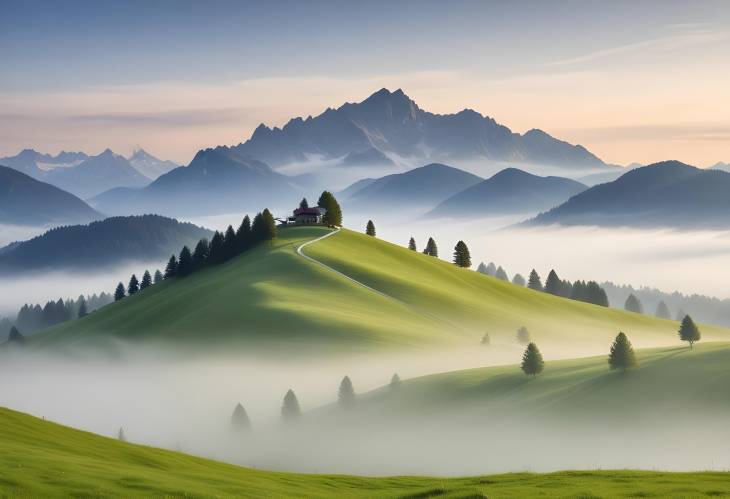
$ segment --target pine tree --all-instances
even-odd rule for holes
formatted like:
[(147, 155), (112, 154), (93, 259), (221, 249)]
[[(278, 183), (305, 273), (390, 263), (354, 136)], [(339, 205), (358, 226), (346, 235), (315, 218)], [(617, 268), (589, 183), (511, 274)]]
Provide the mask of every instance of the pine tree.
[(671, 315), (668, 307), (664, 301), (660, 301), (657, 306), (655, 313), (655, 316), (660, 318), (669, 319), (670, 319)]
[(140, 290), (143, 290), (147, 288), (152, 285), (152, 279), (151, 275), (148, 270), (145, 270), (143, 277), (140, 284)]
[(486, 271), (485, 272), (486, 274), (491, 276), (495, 276), (497, 268), (494, 262), (490, 262), (486, 267)]
[(562, 282), (555, 271), (551, 270), (545, 282), (544, 291), (548, 293), (553, 295), (560, 296), (563, 287)]
[(438, 249), (436, 243), (432, 237), (429, 237), (425, 248), (423, 252), (424, 254), (435, 257), (438, 257)]
[(193, 270), (193, 265), (191, 252), (187, 246), (183, 246), (179, 256), (178, 261), (177, 274), (183, 277), (189, 275)]
[(681, 340), (689, 343), (691, 349), (693, 349), (693, 344), (701, 339), (701, 333), (692, 319), (689, 315), (685, 315), (681, 323), (678, 333)]
[(137, 293), (139, 290), (139, 283), (136, 277), (137, 276), (133, 274), (130, 279), (127, 291), (130, 296)]
[(527, 375), (536, 376), (542, 372), (544, 368), (544, 363), (543, 358), (536, 344), (531, 342), (527, 346), (522, 358), (521, 369)]
[(300, 210), (301, 209), (305, 209), (309, 208), (309, 205), (307, 200), (306, 197), (302, 199), (299, 205)]
[(487, 273), (487, 269), (486, 265), (482, 262), (480, 262), (476, 270), (477, 272), (483, 274), (488, 275)]
[(231, 259), (238, 254), (238, 240), (235, 232), (232, 226), (230, 224), (226, 230), (224, 234), (224, 260), (226, 261)]
[(249, 430), (251, 426), (250, 420), (248, 415), (245, 409), (239, 402), (235, 407), (231, 417), (231, 425), (234, 431), (242, 431)]
[(208, 260), (213, 264), (219, 264), (225, 261), (225, 254), (224, 239), (223, 234), (216, 230), (212, 237), (209, 245), (208, 256)]
[(491, 340), (489, 334), (487, 333), (485, 333), (482, 338), (481, 340), (481, 344), (483, 345), (487, 345), (487, 346), (491, 344)]
[(153, 282), (154, 284), (158, 284), (162, 282), (164, 278), (163, 275), (159, 269), (158, 268), (155, 272)]
[(368, 220), (367, 224), (366, 225), (366, 235), (372, 236), (374, 237), (376, 236), (376, 232), (374, 224), (372, 220)]
[(469, 250), (467, 246), (464, 242), (460, 240), (456, 245), (454, 249), (453, 258), (453, 263), (458, 266), (463, 268), (467, 268), (471, 267), (471, 260)]
[(408, 249), (413, 251), (417, 251), (417, 248), (415, 240), (413, 237), (410, 237), (410, 239), (408, 245)]
[(339, 406), (343, 408), (347, 408), (352, 407), (355, 403), (356, 397), (352, 383), (349, 376), (345, 376), (342, 380), (338, 392), (338, 402)]
[(299, 404), (296, 396), (293, 390), (289, 389), (285, 395), (282, 406), (281, 411), (281, 415), (283, 420), (288, 421), (296, 420), (301, 416), (301, 412)]
[(239, 227), (236, 234), (238, 242), (239, 252), (242, 252), (248, 249), (252, 244), (251, 225), (251, 221), (248, 215), (245, 215), (240, 226)]
[(496, 271), (494, 275), (495, 278), (508, 282), (509, 280), (508, 276), (505, 270), (500, 266), (499, 266)]
[(389, 386), (391, 390), (395, 390), (399, 388), (401, 384), (401, 379), (397, 373), (394, 373), (391, 379)]
[(126, 442), (127, 440), (125, 434), (125, 433), (122, 427), (120, 427), (117, 437), (119, 441)]
[(608, 362), (611, 369), (621, 369), (624, 371), (637, 366), (637, 362), (633, 348), (626, 335), (622, 332), (620, 332), (615, 339), (611, 347), (608, 359)]
[(121, 282), (119, 282), (114, 294), (114, 301), (118, 301), (122, 299), (126, 296), (126, 294), (124, 286)]
[(531, 338), (530, 334), (528, 330), (525, 326), (521, 326), (517, 331), (516, 340), (517, 338), (518, 343), (525, 344), (526, 344), (530, 343), (531, 339)]
[(516, 285), (524, 287), (526, 283), (526, 282), (524, 278), (521, 274), (517, 273), (518, 274), (515, 274), (512, 280), (512, 283)]
[(320, 196), (318, 203), (318, 207), (324, 208), (326, 211), (323, 217), (323, 223), (329, 226), (342, 226), (342, 212), (339, 204), (333, 195), (328, 191), (324, 191)]
[(164, 278), (169, 279), (175, 277), (177, 273), (177, 269), (178, 265), (175, 255), (172, 255), (169, 260), (166, 266), (165, 271)]
[(16, 326), (12, 326), (8, 334), (8, 342), (19, 344), (25, 344), (25, 337), (21, 333)]
[(193, 269), (197, 270), (201, 269), (207, 265), (210, 250), (208, 240), (205, 238), (203, 238), (198, 241), (193, 251), (192, 259)]
[(609, 303), (607, 295), (603, 289), (599, 286), (597, 282), (593, 281), (589, 281), (586, 285), (585, 291), (586, 295), (586, 299), (582, 301), (605, 307), (609, 307)]
[(79, 301), (80, 301), (78, 310), (77, 315), (78, 318), (82, 318), (88, 315), (88, 309), (86, 301), (84, 297), (82, 296)]
[(624, 309), (631, 312), (639, 313), (643, 313), (643, 308), (641, 303), (637, 297), (633, 294), (630, 294), (624, 304)]
[(528, 284), (528, 288), (538, 291), (542, 291), (543, 287), (539, 275), (533, 268), (529, 275)]
[(262, 213), (265, 231), (264, 232), (264, 241), (270, 241), (276, 238), (277, 234), (276, 222), (271, 212), (266, 207)]

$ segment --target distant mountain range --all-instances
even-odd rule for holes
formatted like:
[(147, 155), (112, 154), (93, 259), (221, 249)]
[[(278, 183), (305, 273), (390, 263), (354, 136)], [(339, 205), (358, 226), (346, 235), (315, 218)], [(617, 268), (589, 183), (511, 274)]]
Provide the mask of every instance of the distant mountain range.
[(534, 213), (556, 206), (574, 195), (587, 189), (585, 185), (570, 179), (559, 177), (540, 177), (515, 168), (507, 168), (491, 177), (461, 191), (442, 202), (429, 213), (433, 216), (462, 216), (479, 217), (517, 213)]
[(189, 223), (181, 223), (176, 220), (155, 215), (114, 217), (84, 225), (65, 226), (52, 229), (40, 236), (24, 242), (14, 243), (0, 250), (0, 272), (9, 273), (79, 269), (88, 269), (118, 265), (133, 261), (148, 260), (159, 260), (161, 267), (170, 255), (179, 252), (183, 245), (193, 246), (199, 239), (212, 236), (212, 232)]
[(129, 163), (140, 173), (149, 179), (154, 180), (166, 173), (180, 166), (172, 161), (158, 159), (142, 149), (136, 149), (128, 159)]
[(92, 206), (107, 214), (124, 214), (157, 213), (176, 216), (227, 213), (256, 207), (261, 208), (274, 206), (279, 203), (294, 206), (301, 194), (291, 183), (291, 178), (275, 172), (264, 163), (244, 156), (228, 148), (220, 147), (199, 151), (188, 167), (179, 167), (163, 175), (143, 189), (115, 188), (91, 199)]
[(533, 224), (589, 225), (609, 226), (696, 228), (730, 228), (730, 173), (715, 169), (701, 169), (676, 161), (665, 161), (629, 171), (616, 180), (595, 186), (574, 196), (559, 206), (526, 223)]
[(328, 109), (316, 117), (294, 118), (281, 128), (270, 128), (261, 124), (247, 141), (233, 148), (236, 152), (265, 162), (275, 168), (287, 164), (314, 161), (339, 161), (341, 166), (398, 164), (406, 167), (431, 162), (451, 162), (461, 160), (488, 160), (560, 166), (565, 168), (602, 167), (606, 164), (580, 145), (573, 145), (552, 137), (543, 131), (534, 129), (524, 134), (515, 133), (505, 126), (470, 109), (463, 110), (455, 114), (439, 115), (424, 111), (400, 89), (393, 92), (383, 88), (360, 103), (347, 103), (336, 109)]
[(0, 223), (19, 225), (39, 225), (83, 223), (98, 219), (102, 216), (79, 198), (52, 185), (36, 180), (25, 174), (12, 168), (0, 166)]
[(394, 209), (394, 207), (415, 208), (431, 207), (443, 200), (481, 181), (482, 178), (462, 170), (441, 164), (430, 164), (404, 173), (388, 175), (378, 179), (367, 179), (361, 180), (344, 190), (343, 203), (347, 206), (361, 207), (373, 211)]
[(717, 163), (711, 167), (711, 169), (724, 171), (730, 173), (730, 163), (719, 162)]

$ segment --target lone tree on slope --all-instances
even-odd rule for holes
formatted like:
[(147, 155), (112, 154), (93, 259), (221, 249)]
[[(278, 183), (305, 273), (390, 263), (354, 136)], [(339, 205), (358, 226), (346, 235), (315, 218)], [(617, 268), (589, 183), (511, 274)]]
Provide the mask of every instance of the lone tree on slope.
[(298, 400), (293, 390), (289, 389), (285, 395), (283, 400), (283, 404), (281, 410), (281, 416), (284, 421), (292, 421), (300, 418), (301, 414), (301, 410), (299, 405)]
[(658, 303), (655, 313), (655, 316), (661, 318), (668, 319), (672, 318), (668, 307), (664, 301), (663, 300)]
[(394, 373), (391, 379), (389, 386), (391, 390), (395, 390), (399, 388), (401, 384), (401, 379), (397, 373)]
[(417, 248), (415, 240), (413, 237), (411, 237), (408, 244), (408, 249), (413, 251), (417, 251)]
[(120, 427), (118, 433), (117, 437), (119, 441), (125, 442), (127, 441), (125, 433), (123, 427)]
[(529, 276), (528, 281), (528, 288), (538, 291), (543, 291), (543, 287), (539, 275), (534, 268), (532, 269)]
[(114, 295), (114, 301), (118, 301), (122, 299), (126, 296), (124, 285), (120, 282), (119, 282), (116, 288)]
[(367, 224), (366, 225), (366, 235), (372, 236), (374, 237), (376, 236), (376, 232), (374, 224), (372, 220), (368, 220)]
[(318, 207), (324, 208), (326, 211), (323, 217), (323, 223), (330, 226), (342, 226), (342, 212), (339, 204), (333, 195), (328, 191), (323, 191), (318, 201)]
[(140, 284), (140, 290), (143, 290), (147, 288), (152, 285), (152, 278), (150, 272), (147, 270), (144, 271), (143, 277)]
[(127, 291), (130, 296), (137, 293), (139, 290), (139, 284), (138, 279), (137, 279), (135, 274), (133, 274), (130, 279)]
[(638, 313), (643, 313), (643, 307), (639, 299), (632, 293), (628, 297), (625, 302), (624, 308), (628, 311)]
[(464, 242), (460, 240), (456, 245), (454, 249), (453, 258), (453, 263), (458, 266), (463, 268), (467, 268), (471, 267), (471, 261), (470, 254), (469, 250), (467, 246)]
[(352, 383), (349, 376), (345, 376), (342, 380), (339, 387), (338, 394), (338, 403), (340, 407), (344, 408), (348, 408), (352, 407), (355, 403), (356, 397)]
[(527, 346), (522, 358), (521, 369), (526, 375), (530, 375), (534, 377), (542, 372), (544, 368), (544, 363), (543, 358), (536, 344), (531, 342)]
[(685, 316), (682, 320), (678, 333), (681, 340), (689, 343), (691, 349), (693, 349), (694, 342), (700, 341), (701, 337), (701, 333), (692, 319), (689, 315), (685, 315)]
[(438, 249), (436, 243), (432, 237), (429, 237), (425, 248), (423, 252), (425, 254), (434, 257), (438, 257)]
[(251, 426), (250, 420), (248, 415), (245, 409), (239, 402), (234, 409), (231, 418), (231, 427), (236, 431), (240, 431), (249, 430)]
[(620, 332), (615, 339), (611, 347), (608, 359), (608, 362), (611, 369), (621, 369), (625, 372), (627, 369), (636, 367), (638, 365), (633, 347), (627, 337), (623, 332)]
[(525, 326), (521, 326), (517, 331), (517, 335), (516, 336), (518, 343), (525, 344), (527, 344), (531, 342), (531, 338), (530, 334), (528, 330)]

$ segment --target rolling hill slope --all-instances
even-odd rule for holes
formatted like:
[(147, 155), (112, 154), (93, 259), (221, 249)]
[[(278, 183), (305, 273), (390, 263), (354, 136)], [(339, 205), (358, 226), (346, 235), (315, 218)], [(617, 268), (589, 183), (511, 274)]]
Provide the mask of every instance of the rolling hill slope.
[[(435, 345), (474, 345), (487, 330), (495, 343), (514, 346), (515, 329), (525, 325), (542, 347), (546, 344), (580, 346), (601, 345), (601, 351), (620, 329), (627, 332), (637, 347), (678, 344), (675, 322), (560, 298), (519, 287), (377, 239), (345, 230), (308, 246), (304, 253), (387, 295), (378, 294), (296, 254), (296, 247), (329, 231), (322, 227), (296, 227), (282, 230), (271, 247), (261, 246), (221, 266), (153, 287), (77, 321), (64, 323), (34, 337), (34, 345), (86, 345), (109, 337), (148, 342), (174, 340), (179, 345), (187, 343), (222, 349), (233, 343), (258, 344), (299, 354), (301, 348), (324, 350), (391, 348), (425, 348)], [(730, 339), (727, 329), (702, 326), (704, 339)]]
[(341, 497), (522, 497), (540, 492), (543, 497), (563, 497), (591, 492), (591, 497), (614, 497), (631, 493), (667, 497), (700, 496), (711, 490), (717, 495), (730, 493), (730, 483), (726, 473), (667, 473), (624, 471), (568, 472), (540, 475), (525, 473), (454, 479), (415, 477), (374, 478), (330, 475), (304, 475), (253, 470), (168, 451), (126, 443), (69, 428), (6, 409), (0, 409), (0, 494), (4, 496), (31, 497), (72, 497), (87, 496), (110, 497)]

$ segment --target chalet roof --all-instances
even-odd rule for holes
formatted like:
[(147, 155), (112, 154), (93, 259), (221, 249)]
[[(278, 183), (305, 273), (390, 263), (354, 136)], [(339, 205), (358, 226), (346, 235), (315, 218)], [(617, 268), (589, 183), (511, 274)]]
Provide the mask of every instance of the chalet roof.
[(318, 216), (322, 215), (326, 211), (324, 208), (316, 207), (311, 207), (309, 208), (299, 208), (295, 209), (293, 213), (295, 216), (306, 215)]

